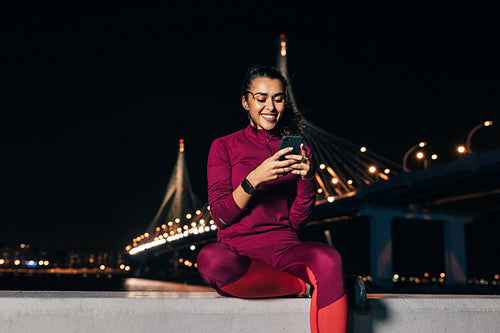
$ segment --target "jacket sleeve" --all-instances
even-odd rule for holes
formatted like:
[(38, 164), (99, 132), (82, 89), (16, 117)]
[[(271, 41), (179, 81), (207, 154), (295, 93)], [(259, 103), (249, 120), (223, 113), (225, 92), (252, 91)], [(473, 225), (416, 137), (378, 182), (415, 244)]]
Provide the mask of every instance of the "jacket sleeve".
[[(316, 182), (314, 176), (309, 179), (305, 179), (299, 178), (297, 182), (297, 194), (295, 199), (291, 206), (289, 213), (289, 219), (291, 224), (294, 229), (299, 229), (304, 222), (308, 219), (312, 212), (314, 208), (316, 200)], [(312, 162), (312, 155), (310, 149), (306, 146), (306, 151), (308, 159)]]
[(213, 142), (209, 152), (207, 169), (208, 185), (208, 196), (210, 207), (210, 211), (213, 219), (218, 228), (223, 229), (239, 220), (245, 209), (241, 209), (234, 200), (232, 193), (234, 190), (231, 183), (231, 164), (229, 155), (226, 146), (222, 140), (218, 139)]

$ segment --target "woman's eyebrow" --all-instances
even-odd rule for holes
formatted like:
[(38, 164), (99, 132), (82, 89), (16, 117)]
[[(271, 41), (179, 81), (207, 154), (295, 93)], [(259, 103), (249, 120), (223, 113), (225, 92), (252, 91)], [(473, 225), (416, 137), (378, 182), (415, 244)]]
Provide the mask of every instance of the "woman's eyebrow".
[[(267, 93), (261, 92), (257, 92), (253, 95), (259, 95), (266, 96), (270, 95)], [(284, 95), (284, 93), (282, 92), (278, 93), (277, 93), (273, 95), (273, 97), (280, 96), (280, 95)]]

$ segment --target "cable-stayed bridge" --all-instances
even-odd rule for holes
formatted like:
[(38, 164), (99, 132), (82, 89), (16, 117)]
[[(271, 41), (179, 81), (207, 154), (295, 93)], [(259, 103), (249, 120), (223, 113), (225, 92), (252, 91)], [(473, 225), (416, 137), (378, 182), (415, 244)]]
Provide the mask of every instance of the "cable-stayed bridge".
[[(500, 149), (484, 154), (469, 154), (460, 160), (424, 170), (403, 173), (401, 166), (363, 147), (334, 135), (305, 120), (306, 142), (314, 152), (317, 186), (318, 184), (317, 205), (310, 224), (325, 223), (362, 216), (368, 217), (370, 221), (370, 269), (375, 282), (385, 286), (391, 284), (393, 279), (391, 222), (396, 218), (435, 221), (443, 224), (444, 259), (447, 281), (451, 284), (463, 285), (466, 281), (467, 269), (465, 246), (465, 224), (473, 221), (477, 201), (491, 202), (490, 209), (498, 209), (500, 193)], [(180, 264), (195, 269), (195, 259), (187, 260), (178, 257), (179, 250), (189, 247), (193, 248), (216, 240), (217, 228), (211, 218), (209, 205), (197, 199), (191, 188), (187, 167), (184, 160), (185, 144), (181, 138), (176, 163), (167, 187), (165, 195), (157, 213), (144, 233), (136, 236), (126, 248), (130, 255), (143, 257), (149, 255), (172, 254), (165, 265), (172, 266), (172, 276), (177, 276)], [(282, 34), (279, 41), (277, 65), (288, 79), (286, 39)], [(299, 113), (290, 84), (287, 92), (293, 107)], [(327, 243), (331, 244), (330, 234), (325, 232), (324, 236)], [(467, 204), (471, 205), (470, 209), (465, 209)]]

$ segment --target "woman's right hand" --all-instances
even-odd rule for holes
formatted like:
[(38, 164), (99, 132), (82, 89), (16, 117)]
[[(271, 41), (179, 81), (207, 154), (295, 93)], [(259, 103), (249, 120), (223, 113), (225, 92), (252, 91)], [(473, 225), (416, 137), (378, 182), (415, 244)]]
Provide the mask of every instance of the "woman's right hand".
[(290, 166), (293, 164), (298, 163), (294, 160), (286, 160), (280, 161), (280, 158), (291, 152), (294, 148), (288, 147), (280, 150), (270, 157), (264, 161), (246, 177), (248, 180), (255, 188), (262, 183), (264, 183), (282, 177), (293, 170)]

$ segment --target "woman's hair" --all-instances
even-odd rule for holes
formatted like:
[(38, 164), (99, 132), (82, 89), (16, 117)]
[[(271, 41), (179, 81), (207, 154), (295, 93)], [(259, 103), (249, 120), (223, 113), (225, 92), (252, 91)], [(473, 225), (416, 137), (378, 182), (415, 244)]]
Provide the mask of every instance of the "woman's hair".
[[(281, 118), (276, 127), (280, 132), (281, 135), (303, 135), (304, 124), (302, 115), (293, 108), (288, 101), (287, 91), (288, 83), (286, 79), (282, 74), (278, 68), (274, 67), (259, 65), (254, 65), (249, 67), (244, 78), (241, 90), (241, 96), (247, 99), (250, 87), (254, 79), (262, 77), (279, 80), (282, 84), (285, 95), (285, 108)], [(249, 119), (254, 123), (248, 111), (247, 112)]]

